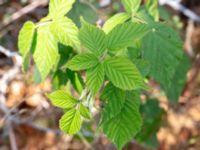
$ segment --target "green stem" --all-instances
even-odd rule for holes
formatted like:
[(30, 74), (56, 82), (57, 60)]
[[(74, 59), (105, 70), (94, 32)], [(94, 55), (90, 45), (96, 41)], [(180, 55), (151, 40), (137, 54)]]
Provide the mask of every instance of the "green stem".
[(88, 91), (86, 88), (85, 88), (82, 92), (80, 98), (78, 99), (82, 101), (87, 95)]

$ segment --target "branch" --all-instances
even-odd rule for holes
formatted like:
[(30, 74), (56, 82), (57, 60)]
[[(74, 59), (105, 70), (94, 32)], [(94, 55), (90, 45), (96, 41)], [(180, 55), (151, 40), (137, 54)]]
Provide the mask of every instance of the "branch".
[(11, 16), (8, 20), (4, 21), (2, 26), (0, 28), (0, 32), (3, 30), (13, 22), (17, 21), (19, 19), (25, 15), (33, 11), (37, 8), (41, 6), (46, 6), (48, 4), (48, 0), (34, 0), (34, 2), (26, 6), (13, 14)]
[(179, 11), (192, 20), (198, 23), (200, 23), (200, 15), (199, 17), (196, 13), (192, 12), (192, 11), (181, 4), (180, 5), (180, 0), (159, 0), (159, 4), (162, 5), (167, 5), (178, 11)]
[(2, 53), (8, 57), (14, 57), (18, 55), (18, 53), (14, 52), (12, 52), (9, 50), (0, 45), (0, 53)]
[(11, 51), (7, 49), (2, 46), (0, 46), (0, 53), (2, 53), (6, 56), (10, 58), (14, 58), (15, 59), (15, 63), (13, 67), (4, 74), (0, 80), (0, 106), (1, 112), (2, 110), (6, 117), (5, 121), (6, 125), (6, 126), (8, 130), (9, 134), (9, 136), (11, 147), (12, 150), (18, 150), (16, 142), (15, 134), (14, 133), (12, 124), (10, 111), (7, 107), (5, 103), (6, 99), (6, 95), (5, 97), (7, 87), (9, 82), (14, 79), (19, 72), (22, 64), (22, 60), (21, 56), (17, 53), (15, 52), (11, 52)]
[(16, 60), (14, 66), (4, 74), (0, 80), (0, 94), (5, 94), (8, 84), (8, 82), (9, 82), (15, 78), (16, 77), (16, 73), (17, 75), (20, 71), (20, 69), (22, 65), (22, 60), (21, 56), (17, 53), (16, 52), (12, 52), (9, 50), (1, 46), (0, 47), (0, 52), (4, 54), (5, 55), (10, 58), (14, 58)]

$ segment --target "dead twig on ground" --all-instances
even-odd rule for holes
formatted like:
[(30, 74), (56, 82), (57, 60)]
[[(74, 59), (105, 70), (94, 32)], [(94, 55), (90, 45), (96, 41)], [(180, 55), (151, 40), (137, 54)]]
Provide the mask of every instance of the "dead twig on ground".
[(13, 67), (4, 74), (0, 80), (0, 108), (1, 110), (7, 118), (5, 121), (6, 126), (8, 130), (9, 136), (11, 147), (12, 150), (18, 150), (16, 142), (15, 135), (13, 130), (10, 111), (7, 107), (5, 103), (6, 99), (6, 95), (5, 97), (7, 87), (9, 82), (15, 78), (17, 73), (19, 73), (22, 64), (22, 60), (21, 56), (17, 53), (16, 52), (12, 52), (9, 50), (1, 46), (0, 47), (0, 53), (2, 53), (8, 57), (11, 58), (15, 59), (15, 63)]
[(1, 27), (0, 28), (0, 32), (1, 32), (8, 26), (22, 17), (27, 14), (33, 11), (37, 8), (42, 6), (46, 6), (48, 4), (48, 0), (35, 0), (35, 1), (21, 9), (13, 14), (11, 16), (8, 20), (6, 20), (3, 22)]
[(192, 36), (195, 29), (194, 24), (195, 23), (191, 20), (189, 20), (188, 23), (186, 30), (185, 43), (185, 51), (190, 58), (194, 58), (195, 54), (194, 55), (194, 50), (192, 46)]
[(195, 13), (181, 4), (181, 2), (180, 4), (181, 0), (159, 0), (159, 4), (162, 5), (167, 5), (176, 10), (181, 12), (182, 13), (187, 17), (192, 20), (198, 23), (200, 23), (200, 16), (199, 16)]

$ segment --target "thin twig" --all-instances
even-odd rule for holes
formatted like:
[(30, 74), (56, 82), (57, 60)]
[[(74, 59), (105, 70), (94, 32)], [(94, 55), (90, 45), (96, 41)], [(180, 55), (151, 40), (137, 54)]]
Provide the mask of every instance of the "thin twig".
[(12, 52), (9, 50), (0, 45), (0, 53), (2, 53), (8, 57), (14, 57), (19, 54), (15, 52)]
[(178, 0), (159, 0), (159, 4), (162, 5), (167, 5), (178, 11), (179, 11), (192, 20), (198, 23), (200, 23), (200, 16), (199, 16), (195, 13), (181, 4), (180, 2), (182, 1)]
[(80, 138), (86, 147), (88, 149), (93, 150), (92, 146), (87, 140), (81, 132), (78, 132), (77, 134)]
[(1, 112), (2, 110), (6, 117), (5, 123), (9, 133), (9, 136), (11, 147), (12, 150), (18, 150), (16, 142), (16, 140), (12, 125), (11, 116), (10, 112), (11, 112), (7, 107), (5, 103), (6, 99), (6, 95), (5, 97), (7, 87), (9, 82), (15, 78), (17, 73), (20, 72), (20, 68), (22, 64), (22, 60), (21, 56), (17, 53), (16, 52), (12, 52), (9, 50), (1, 46), (0, 47), (0, 53), (2, 53), (8, 57), (11, 58), (15, 58), (16, 61), (14, 66), (4, 74), (0, 80), (0, 106)]
[(5, 94), (7, 88), (8, 82), (15, 78), (17, 73), (21, 72), (20, 71), (20, 67), (22, 66), (22, 60), (21, 56), (17, 53), (16, 52), (12, 52), (9, 50), (1, 46), (0, 47), (0, 53), (2, 53), (8, 57), (10, 58), (14, 58), (16, 61), (13, 67), (4, 74), (0, 80), (0, 93)]
[(6, 125), (7, 123), (8, 133), (9, 131), (9, 136), (11, 147), (12, 150), (18, 150), (17, 144), (16, 143), (16, 139), (13, 129), (12, 124), (9, 119), (5, 122), (7, 122)]
[(188, 24), (186, 30), (185, 45), (185, 50), (189, 57), (190, 55), (190, 58), (194, 58), (195, 54), (194, 56), (194, 51), (192, 45), (192, 36), (194, 32), (195, 28), (194, 27), (194, 22), (192, 20), (188, 20)]
[(13, 14), (12, 15), (8, 20), (4, 21), (2, 27), (0, 27), (0, 32), (3, 30), (12, 23), (16, 21), (25, 15), (33, 11), (37, 8), (41, 6), (46, 6), (48, 4), (48, 0), (35, 0), (34, 2), (26, 6)]

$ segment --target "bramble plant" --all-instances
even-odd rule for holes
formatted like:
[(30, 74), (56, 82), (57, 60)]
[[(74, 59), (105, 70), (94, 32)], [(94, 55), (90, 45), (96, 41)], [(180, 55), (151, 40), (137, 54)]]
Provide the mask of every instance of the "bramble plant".
[[(140, 97), (141, 92), (149, 89), (148, 84), (149, 79), (153, 79), (159, 83), (162, 89), (172, 102), (176, 102), (182, 90), (185, 81), (188, 64), (188, 60), (183, 53), (182, 48), (182, 43), (177, 33), (164, 22), (159, 22), (159, 12), (157, 6), (157, 0), (148, 0), (142, 5), (140, 0), (120, 0), (126, 11), (116, 14), (106, 21), (103, 27), (98, 27), (88, 22), (81, 16), (81, 29), (66, 15), (72, 8), (76, 0), (50, 0), (48, 15), (37, 23), (27, 21), (24, 25), (19, 34), (18, 46), (23, 59), (23, 70), (28, 71), (31, 55), (35, 63), (35, 71), (34, 76), (41, 81), (45, 80), (49, 74), (51, 74), (55, 91), (47, 96), (51, 101), (54, 106), (62, 108), (65, 112), (59, 122), (60, 129), (68, 134), (76, 134), (81, 128), (82, 120), (92, 118), (92, 110), (95, 97), (99, 94), (103, 106), (101, 114), (101, 118), (98, 126), (111, 141), (115, 144), (118, 149), (122, 149), (125, 144), (134, 138), (138, 141), (147, 140), (148, 136), (144, 132), (142, 126), (142, 122), (146, 122), (148, 118), (142, 121), (142, 115), (140, 109), (141, 102)], [(160, 110), (152, 116), (153, 120), (162, 111)], [(80, 96), (72, 96), (76, 91)], [(143, 110), (150, 112), (145, 107)], [(159, 121), (151, 121), (155, 123)], [(152, 109), (155, 109), (153, 104)]]

